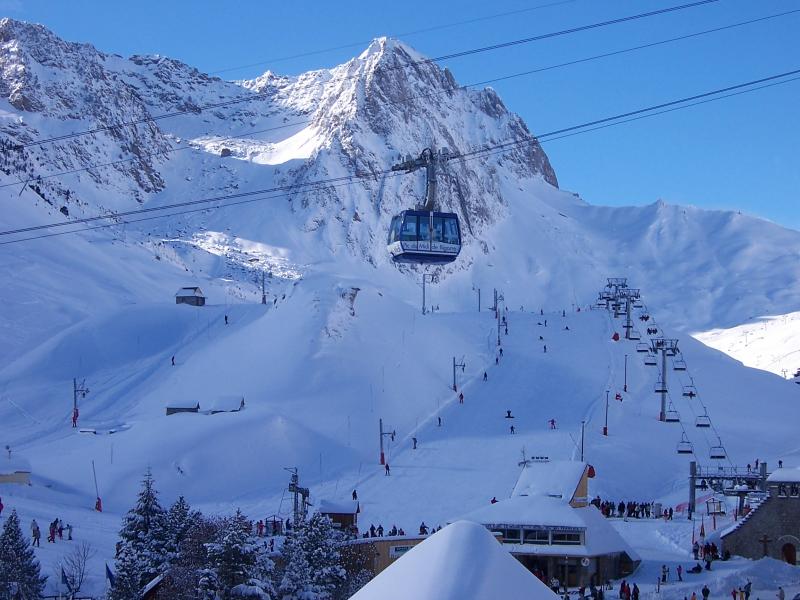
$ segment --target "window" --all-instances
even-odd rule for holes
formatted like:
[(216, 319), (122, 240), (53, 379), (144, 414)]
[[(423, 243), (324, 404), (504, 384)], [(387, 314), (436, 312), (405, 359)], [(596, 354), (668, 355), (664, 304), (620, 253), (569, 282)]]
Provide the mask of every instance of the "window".
[(458, 222), (455, 217), (444, 218), (444, 242), (450, 244), (459, 245), (459, 237)]
[(389, 230), (389, 238), (388, 243), (390, 244), (398, 240), (400, 233), (400, 225), (401, 221), (399, 215), (392, 218), (391, 224)]
[(503, 543), (521, 543), (521, 529), (501, 529), (499, 531), (503, 534)]
[(432, 242), (444, 242), (444, 219), (441, 217), (434, 217), (433, 221)]
[(406, 215), (403, 222), (400, 237), (400, 241), (411, 242), (415, 242), (417, 239), (417, 216), (412, 216)]
[(429, 242), (430, 237), (430, 233), (429, 228), (430, 224), (430, 220), (428, 216), (419, 216), (419, 241)]
[(549, 535), (548, 531), (544, 530), (524, 530), (524, 543), (529, 544), (549, 544)]
[(581, 545), (581, 536), (580, 532), (574, 532), (554, 531), (552, 535), (552, 544), (557, 545)]

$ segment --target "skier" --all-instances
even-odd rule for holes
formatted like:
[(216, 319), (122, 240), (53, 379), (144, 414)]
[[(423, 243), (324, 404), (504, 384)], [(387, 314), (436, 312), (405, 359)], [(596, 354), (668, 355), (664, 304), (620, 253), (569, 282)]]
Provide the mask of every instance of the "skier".
[(49, 523), (48, 537), (47, 541), (50, 543), (55, 543), (56, 527), (56, 521)]
[(544, 322), (544, 326), (547, 327), (547, 321), (545, 318)]
[(352, 493), (352, 499), (353, 501), (357, 501), (358, 499), (357, 491), (354, 489)]
[(228, 315), (225, 315), (224, 318), (225, 325), (228, 325)]
[(40, 536), (41, 534), (39, 526), (34, 518), (31, 524), (32, 539), (33, 538), (32, 544), (40, 548)]
[(499, 501), (495, 498), (497, 497), (492, 496), (494, 497), (490, 500), (490, 504), (495, 504)]
[(778, 599), (779, 600), (785, 600), (785, 593), (782, 587), (779, 586), (778, 591), (776, 595)]
[(485, 383), (488, 379), (488, 374), (485, 372), (484, 372), (483, 376), (483, 380)]
[(633, 587), (632, 594), (632, 596), (633, 600), (639, 600), (639, 596), (640, 592), (637, 584), (635, 583)]
[(556, 428), (556, 422), (554, 418), (551, 418), (548, 423), (549, 423), (549, 427), (551, 430), (555, 430)]
[(746, 584), (743, 589), (744, 589), (745, 595), (745, 600), (749, 600), (751, 592), (752, 587), (752, 583), (749, 579)]
[(681, 565), (679, 564), (676, 569), (676, 571), (679, 583), (680, 582), (682, 582), (682, 575), (683, 569)]
[(77, 407), (77, 406), (73, 408), (72, 419), (72, 427), (75, 428), (77, 427), (77, 423), (79, 415), (79, 411)]
[(172, 366), (175, 366), (175, 358), (174, 354), (171, 358), (171, 362)]
[(385, 466), (385, 476), (390, 476), (390, 467), (389, 463), (386, 463)]
[(500, 357), (503, 357), (503, 348), (501, 347), (499, 351)]
[(511, 425), (510, 428), (510, 434), (515, 434), (515, 429), (514, 425)]
[(377, 529), (377, 533), (378, 537), (383, 537), (384, 535), (384, 529), (380, 523)]
[[(426, 526), (423, 520), (419, 528), (419, 535), (428, 535), (429, 529), (427, 525)], [(784, 600), (782, 597), (780, 600)]]
[(416, 437), (412, 437), (413, 447), (413, 449), (417, 449), (417, 439)]
[(0, 515), (2, 515), (2, 513), (4, 506), (2, 502), (2, 498), (0, 496)]
[(373, 538), (376, 537), (376, 529), (374, 525), (375, 524), (371, 524), (369, 530), (369, 537)]
[(565, 317), (565, 311), (566, 310), (562, 309), (562, 317)]
[(543, 352), (546, 353), (547, 353), (547, 348), (546, 343), (543, 347)]
[(496, 365), (499, 365), (499, 356), (496, 356)]
[(437, 419), (437, 426), (440, 427), (442, 426), (442, 420), (440, 416), (438, 416)]
[(661, 572), (661, 580), (662, 584), (667, 582), (668, 573), (668, 569), (666, 565), (662, 565)]
[(459, 403), (462, 404), (464, 403), (464, 398), (463, 393), (462, 391), (459, 395)]
[(57, 530), (58, 536), (60, 540), (63, 540), (63, 534), (64, 528), (63, 523), (61, 519), (57, 519)]
[(701, 594), (703, 598), (703, 600), (707, 600), (709, 598), (710, 592), (709, 588), (705, 584), (701, 590)]

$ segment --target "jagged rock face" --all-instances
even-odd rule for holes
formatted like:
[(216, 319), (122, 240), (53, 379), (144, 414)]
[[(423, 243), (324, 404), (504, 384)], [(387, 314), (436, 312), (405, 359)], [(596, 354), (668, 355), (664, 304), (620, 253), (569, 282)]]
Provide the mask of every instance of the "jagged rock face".
[[(241, 190), (237, 169), (228, 167), (238, 159), (259, 164), (257, 176), (247, 182), (256, 189), (261, 182), (289, 185), (355, 173), (376, 173), (348, 188), (328, 186), (292, 196), (293, 220), (285, 225), (316, 235), (331, 248), (343, 245), (372, 264), (384, 259), (385, 232), (392, 214), (417, 204), (424, 194), (424, 172), (387, 176), (387, 171), (400, 155), (417, 155), (426, 147), (447, 148), (456, 153), (469, 152), (513, 139), (527, 141), (502, 154), (450, 161), (439, 183), (438, 205), (460, 215), (466, 243), (481, 243), (483, 232), (505, 214), (500, 178), (540, 178), (557, 187), (557, 179), (545, 154), (519, 117), (509, 112), (494, 91), (461, 89), (450, 73), (398, 42), (384, 38), (374, 41), (364, 53), (342, 65), (289, 78), (268, 72), (251, 81), (229, 82), (209, 76), (178, 61), (162, 57), (137, 56), (127, 59), (101, 53), (90, 45), (65, 42), (43, 27), (5, 19), (0, 22), (0, 91), (20, 117), (0, 121), (4, 144), (23, 144), (68, 132), (98, 129), (95, 134), (23, 149), (0, 165), (8, 177), (35, 181), (41, 196), (64, 214), (77, 216), (127, 208), (150, 199), (161, 190), (199, 197), (213, 195), (201, 184), (180, 176), (187, 154), (178, 162), (170, 151), (188, 145), (193, 149), (192, 158), (201, 173), (217, 172), (213, 192)], [(46, 178), (50, 174), (110, 162), (115, 164), (92, 169), (78, 176)], [(304, 135), (303, 153), (282, 155), (277, 150)], [(147, 118), (175, 112), (187, 112), (179, 117), (151, 120)], [(135, 126), (111, 127), (120, 123), (145, 120)]]

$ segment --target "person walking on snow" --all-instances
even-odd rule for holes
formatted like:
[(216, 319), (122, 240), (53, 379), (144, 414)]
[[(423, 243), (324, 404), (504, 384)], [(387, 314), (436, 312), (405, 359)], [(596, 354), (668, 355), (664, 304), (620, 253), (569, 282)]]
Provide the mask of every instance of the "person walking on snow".
[(483, 380), (485, 383), (488, 379), (488, 374), (485, 372), (484, 372), (483, 376)]
[(515, 429), (514, 425), (511, 425), (510, 428), (510, 434), (515, 434)]
[(417, 439), (416, 437), (412, 437), (413, 447), (413, 449), (417, 449)]
[(440, 416), (438, 416), (437, 419), (437, 426), (440, 427), (442, 426), (442, 420)]
[(547, 348), (546, 343), (543, 347), (543, 352), (546, 353), (547, 353)]
[(683, 569), (681, 565), (679, 564), (676, 569), (676, 571), (679, 583), (680, 582), (682, 582), (682, 575)]
[(390, 476), (390, 466), (388, 462), (385, 465), (385, 476)]
[(499, 351), (500, 357), (503, 357), (503, 348), (501, 347)]
[(555, 430), (556, 428), (556, 420), (551, 418), (548, 423), (549, 423), (549, 427), (551, 430)]
[(224, 321), (225, 325), (228, 325), (228, 315), (225, 315), (224, 317)]
[(462, 404), (464, 403), (464, 398), (463, 393), (462, 391), (459, 395), (459, 403)]
[(175, 358), (174, 354), (171, 358), (171, 365), (174, 366), (175, 366)]
[(73, 410), (72, 417), (72, 427), (75, 428), (77, 427), (77, 423), (79, 415), (79, 410), (76, 405)]
[(782, 587), (779, 586), (778, 591), (776, 595), (778, 599), (779, 600), (785, 600), (785, 593)]
[(353, 501), (357, 501), (358, 499), (357, 491), (354, 489), (352, 493), (352, 499)]
[(32, 542), (32, 546), (40, 547), (40, 536), (41, 534), (39, 526), (35, 519), (33, 519), (31, 524)]
[(701, 591), (701, 594), (703, 598), (703, 600), (708, 600), (710, 593), (710, 589), (706, 586), (708, 585), (704, 585)]

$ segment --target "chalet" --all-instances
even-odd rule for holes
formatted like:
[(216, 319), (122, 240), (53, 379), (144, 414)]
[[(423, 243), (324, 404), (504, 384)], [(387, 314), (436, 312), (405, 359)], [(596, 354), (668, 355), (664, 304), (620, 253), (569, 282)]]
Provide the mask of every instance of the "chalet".
[(30, 463), (25, 459), (17, 456), (13, 457), (0, 458), (0, 484), (9, 483), (24, 485), (30, 485), (31, 469)]
[(176, 304), (186, 304), (194, 306), (204, 306), (206, 299), (202, 291), (199, 287), (183, 287), (175, 294)]
[(562, 585), (577, 586), (599, 585), (608, 580), (628, 576), (639, 566), (640, 558), (609, 523), (596, 507), (588, 503), (588, 479), (594, 475), (594, 468), (582, 462), (537, 459), (527, 461), (510, 498), (474, 510), (460, 518), (481, 524), (489, 530), (502, 536), (503, 546), (524, 566), (547, 581), (556, 578)]
[(360, 511), (360, 507), (358, 501), (344, 501), (334, 502), (326, 500), (320, 500), (318, 504), (317, 512), (330, 518), (334, 526), (344, 531), (350, 531), (357, 534), (358, 530), (357, 518)]
[(244, 409), (245, 405), (244, 397), (239, 395), (229, 395), (227, 396), (220, 396), (211, 401), (208, 409), (204, 412), (208, 414), (214, 414), (226, 412), (238, 412)]
[(749, 503), (749, 510), (744, 517), (719, 533), (722, 552), (754, 559), (758, 559), (767, 556), (795, 565), (797, 564), (797, 551), (800, 546), (800, 468), (779, 468), (768, 476), (766, 481), (767, 493), (759, 499), (756, 495)]
[(176, 401), (178, 402), (171, 403), (166, 406), (166, 414), (167, 416), (180, 413), (198, 413), (200, 408), (199, 402), (193, 401)]

